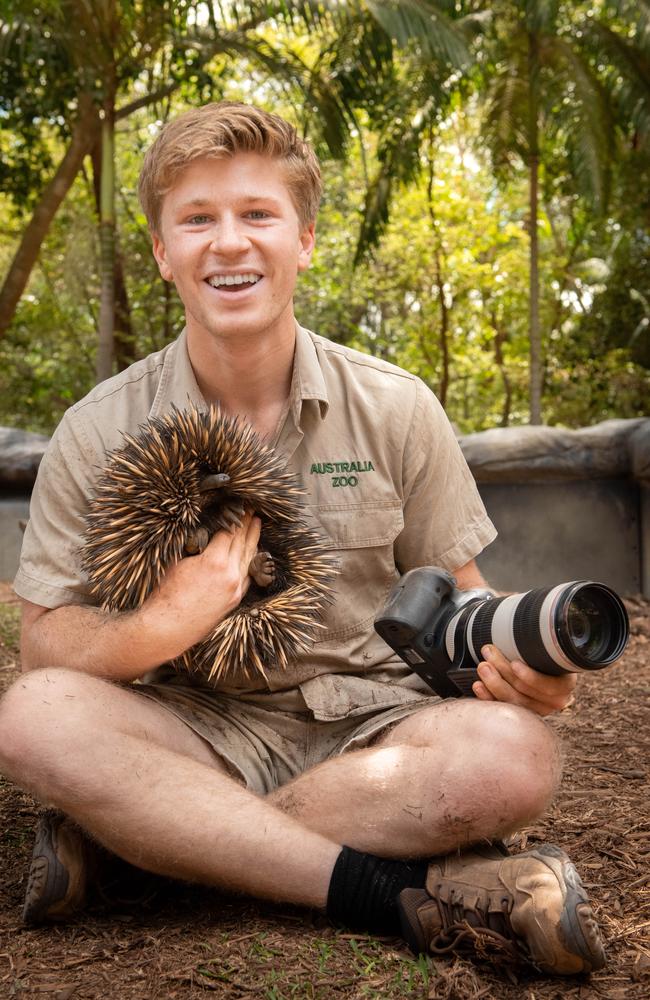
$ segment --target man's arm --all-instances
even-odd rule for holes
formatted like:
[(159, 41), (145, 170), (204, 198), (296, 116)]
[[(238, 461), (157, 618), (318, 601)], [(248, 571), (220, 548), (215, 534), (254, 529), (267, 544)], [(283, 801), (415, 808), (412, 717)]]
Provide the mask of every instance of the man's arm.
[(489, 584), (482, 575), (477, 565), (475, 560), (472, 560), (452, 573), (456, 580), (457, 585), (460, 590), (483, 589), (491, 589)]
[(179, 655), (206, 636), (217, 623), (239, 604), (249, 585), (248, 567), (256, 549), (260, 531), (260, 520), (249, 514), (244, 517), (242, 525), (231, 532), (221, 531), (215, 534), (202, 554), (180, 560), (165, 573), (158, 586), (138, 610), (110, 613), (83, 606), (66, 606), (51, 610), (23, 601), (21, 641), (22, 670), (26, 671), (44, 667), (64, 667), (119, 681), (132, 681), (154, 667)]
[[(564, 709), (572, 700), (576, 682), (576, 674), (565, 673), (561, 676), (549, 676), (533, 669), (522, 661), (510, 661), (494, 646), (484, 646), (481, 652), (485, 659), (477, 665), (479, 680), (473, 684), (473, 692), (480, 700), (505, 702), (523, 706), (542, 716)], [(473, 559), (453, 573), (459, 589), (490, 588)]]

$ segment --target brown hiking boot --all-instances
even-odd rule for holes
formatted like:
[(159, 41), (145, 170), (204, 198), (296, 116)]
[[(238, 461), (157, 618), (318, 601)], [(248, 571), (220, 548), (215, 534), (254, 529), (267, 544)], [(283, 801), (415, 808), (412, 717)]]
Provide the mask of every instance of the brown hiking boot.
[(88, 871), (92, 850), (82, 830), (70, 819), (58, 811), (50, 810), (42, 815), (38, 823), (22, 916), (25, 923), (31, 925), (66, 920), (82, 908), (86, 898)]
[(477, 848), (460, 855), (452, 855), (432, 861), (428, 869), (426, 889), (406, 889), (400, 893), (398, 902), (404, 938), (415, 953), (428, 952), (439, 954), (457, 950), (469, 942), (483, 951), (491, 946), (516, 958), (531, 962), (544, 972), (560, 975), (588, 972), (601, 968), (605, 960), (600, 934), (585, 891), (575, 868), (563, 851), (553, 845), (542, 845), (538, 849), (507, 857), (497, 857), (494, 850)]

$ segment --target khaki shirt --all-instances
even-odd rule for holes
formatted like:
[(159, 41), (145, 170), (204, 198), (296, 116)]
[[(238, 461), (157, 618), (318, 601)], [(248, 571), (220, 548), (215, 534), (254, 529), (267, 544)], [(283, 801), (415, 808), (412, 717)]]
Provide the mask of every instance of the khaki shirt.
[[(287, 671), (269, 672), (269, 685), (224, 681), (219, 687), (226, 692), (290, 710), (307, 706), (318, 719), (336, 719), (419, 698), (428, 689), (375, 633), (372, 623), (399, 574), (420, 565), (437, 565), (452, 571), (476, 556), (496, 535), (449, 423), (438, 401), (421, 380), (397, 367), (329, 341), (298, 327), (289, 409), (274, 443), (292, 471), (303, 479), (309, 511), (336, 554), (340, 569), (335, 585), (335, 601), (328, 610), (317, 642)], [(122, 431), (134, 433), (148, 418), (165, 414), (172, 404), (205, 406), (191, 366), (184, 332), (177, 341), (96, 387), (65, 414), (42, 460), (33, 494), (15, 590), (19, 596), (46, 608), (92, 603), (79, 558), (88, 498), (110, 450), (122, 445)]]

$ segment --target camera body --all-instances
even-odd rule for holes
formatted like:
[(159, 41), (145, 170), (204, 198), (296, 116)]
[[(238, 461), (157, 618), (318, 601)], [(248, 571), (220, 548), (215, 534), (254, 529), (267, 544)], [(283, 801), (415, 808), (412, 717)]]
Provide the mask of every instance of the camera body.
[(449, 658), (446, 648), (446, 634), (449, 623), (459, 612), (479, 602), (493, 599), (494, 595), (488, 590), (461, 591), (455, 585), (455, 579), (447, 572), (437, 567), (423, 567), (407, 572), (393, 589), (382, 612), (375, 620), (375, 630), (400, 656), (420, 676), (442, 697), (473, 696), (472, 685), (477, 678), (475, 664), (463, 666), (468, 656), (460, 649), (452, 662)]
[(375, 629), (389, 646), (442, 697), (473, 696), (472, 685), (478, 678), (476, 667), (482, 658), (481, 650), (487, 643), (494, 643), (508, 659), (521, 659), (540, 672), (559, 676), (566, 672), (589, 671), (607, 666), (622, 654), (629, 636), (629, 625), (626, 610), (618, 595), (605, 585), (588, 581), (577, 581), (498, 598), (489, 590), (459, 591), (451, 574), (437, 567), (427, 566), (406, 572), (394, 587), (383, 610), (375, 620)]

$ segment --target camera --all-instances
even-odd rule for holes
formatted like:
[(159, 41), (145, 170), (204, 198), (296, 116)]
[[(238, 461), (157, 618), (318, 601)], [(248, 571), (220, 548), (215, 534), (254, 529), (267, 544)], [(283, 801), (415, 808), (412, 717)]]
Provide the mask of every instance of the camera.
[(629, 637), (629, 622), (624, 604), (615, 592), (605, 585), (589, 581), (575, 581), (498, 598), (486, 590), (459, 591), (452, 576), (441, 568), (428, 566), (412, 570), (403, 575), (391, 592), (384, 608), (374, 621), (375, 629), (389, 646), (442, 697), (473, 696), (472, 685), (478, 678), (476, 666), (482, 659), (481, 648), (492, 643), (509, 659), (519, 659), (540, 672), (553, 675), (602, 669), (621, 657)]

